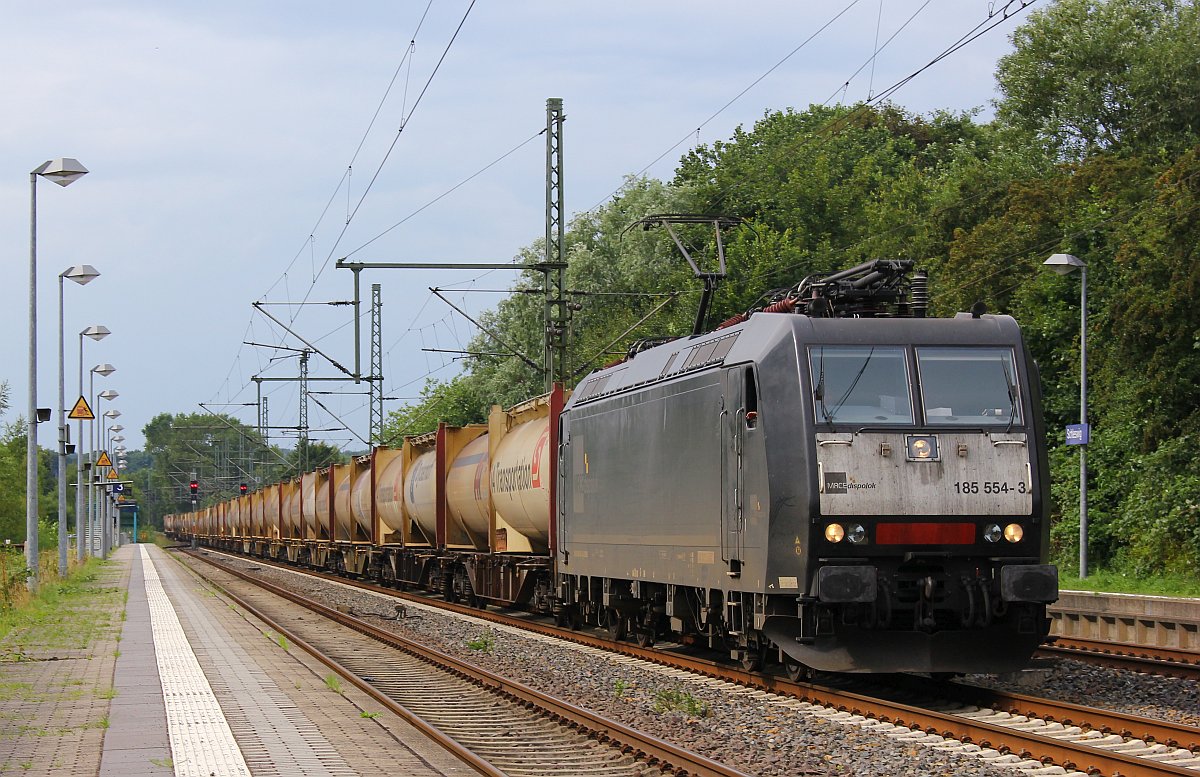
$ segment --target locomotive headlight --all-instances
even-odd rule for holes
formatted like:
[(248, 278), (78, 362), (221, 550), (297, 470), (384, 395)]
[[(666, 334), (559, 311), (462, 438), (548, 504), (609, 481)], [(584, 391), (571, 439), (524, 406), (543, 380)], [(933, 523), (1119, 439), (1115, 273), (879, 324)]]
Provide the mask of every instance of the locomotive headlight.
[(906, 449), (908, 461), (939, 461), (938, 441), (936, 435), (907, 435), (906, 440)]
[(1021, 541), (1023, 537), (1023, 527), (1019, 524), (1014, 523), (1006, 525), (1003, 532), (1004, 539), (1011, 543), (1016, 543)]
[(828, 542), (835, 543), (839, 543), (844, 539), (846, 532), (842, 525), (835, 523), (833, 523), (826, 526), (824, 534)]
[(996, 523), (986, 525), (983, 531), (983, 536), (986, 541), (990, 543), (998, 543), (1003, 535), (1001, 527)]
[(863, 542), (866, 538), (866, 530), (861, 524), (852, 524), (848, 526), (846, 538), (851, 544), (858, 544)]

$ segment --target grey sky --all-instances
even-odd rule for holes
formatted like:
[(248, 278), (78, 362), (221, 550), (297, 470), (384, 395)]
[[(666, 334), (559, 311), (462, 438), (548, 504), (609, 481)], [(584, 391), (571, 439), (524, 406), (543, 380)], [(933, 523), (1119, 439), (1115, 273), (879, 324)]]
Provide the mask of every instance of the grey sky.
[[(218, 405), (255, 401), (251, 374), (295, 375), (295, 357), (271, 364), (272, 353), (241, 341), (279, 342), (280, 332), (250, 308), (251, 301), (347, 300), (352, 276), (332, 263), (348, 253), (363, 261), (507, 261), (544, 232), (544, 141), (539, 137), (548, 96), (565, 99), (565, 187), (568, 213), (587, 210), (608, 198), (630, 172), (669, 178), (679, 157), (696, 143), (698, 126), (851, 3), (614, 2), (477, 2), (415, 111), (413, 105), (471, 3), (458, 0), (427, 2), (18, 3), (2, 0), (0, 34), (0, 236), (9, 279), (0, 289), (0, 377), (10, 383), (13, 422), (26, 406), (29, 171), (49, 158), (76, 156), (92, 173), (67, 189), (39, 182), (39, 405), (53, 406), (57, 382), (57, 273), (74, 263), (93, 263), (103, 275), (87, 287), (66, 286), (68, 407), (77, 393), (78, 331), (97, 322), (115, 334), (86, 348), (85, 367), (111, 361), (118, 371), (97, 385), (116, 389), (129, 449), (142, 446), (142, 426), (159, 412), (198, 412), (202, 401), (254, 424), (255, 408)], [(698, 132), (700, 143), (721, 139), (768, 111), (839, 99), (843, 84), (880, 45), (916, 12), (914, 20), (845, 89), (845, 101), (865, 99), (915, 70), (1004, 4), (979, 0), (859, 0), (844, 15)], [(427, 374), (450, 378), (458, 364), (420, 348), (465, 345), (472, 327), (426, 291), (429, 285), (502, 289), (512, 274), (387, 272), (364, 273), (364, 285), (383, 283), (386, 386), (392, 396), (416, 396)], [(906, 85), (893, 100), (913, 111), (991, 109), (994, 66), (1025, 11)], [(347, 307), (269, 308), (347, 366), (354, 360)], [(364, 395), (319, 397), (365, 437), (367, 421)], [(273, 424), (297, 422), (297, 388), (275, 383), (269, 398)], [(517, 151), (431, 206), (412, 214), (516, 147)], [(474, 311), (496, 303), (495, 295), (455, 295)], [(389, 97), (355, 155), (386, 88), (403, 62)], [(354, 449), (362, 445), (345, 431), (319, 435)], [(323, 429), (338, 425), (313, 405), (309, 423)], [(332, 367), (315, 357), (312, 375), (333, 375)], [(43, 424), (39, 442), (52, 448), (54, 431)]]

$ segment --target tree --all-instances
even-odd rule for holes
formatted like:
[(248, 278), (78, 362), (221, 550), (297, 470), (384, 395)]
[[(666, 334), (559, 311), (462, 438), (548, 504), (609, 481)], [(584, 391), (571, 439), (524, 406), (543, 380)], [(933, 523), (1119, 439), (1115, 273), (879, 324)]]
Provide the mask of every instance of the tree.
[(1064, 0), (1036, 13), (1012, 35), (1015, 51), (1000, 60), (996, 77), (1002, 97), (997, 104), (997, 118), (1019, 134), (1035, 138), (1061, 158), (1078, 159), (1101, 150), (1118, 148), (1175, 154), (1195, 143), (1200, 136), (1200, 10), (1192, 0)]

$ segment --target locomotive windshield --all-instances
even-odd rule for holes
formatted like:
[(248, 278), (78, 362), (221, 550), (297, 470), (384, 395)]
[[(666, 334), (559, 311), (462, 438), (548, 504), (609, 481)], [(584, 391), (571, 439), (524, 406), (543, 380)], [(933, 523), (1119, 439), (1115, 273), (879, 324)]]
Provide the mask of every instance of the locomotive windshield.
[[(1012, 350), (1004, 347), (917, 347), (915, 351), (921, 400), (923, 423), (930, 426), (1010, 426), (1023, 423)], [(906, 349), (898, 346), (810, 346), (809, 355), (814, 401), (814, 414), (818, 423), (841, 424), (915, 424)]]
[(914, 423), (905, 350), (900, 347), (872, 346), (813, 346), (809, 354), (814, 393), (816, 419), (820, 422), (835, 423)]
[(925, 420), (928, 425), (1011, 425), (1021, 423), (1021, 411), (1012, 351), (1007, 348), (974, 347), (970, 348), (918, 347), (916, 353), (922, 391)]

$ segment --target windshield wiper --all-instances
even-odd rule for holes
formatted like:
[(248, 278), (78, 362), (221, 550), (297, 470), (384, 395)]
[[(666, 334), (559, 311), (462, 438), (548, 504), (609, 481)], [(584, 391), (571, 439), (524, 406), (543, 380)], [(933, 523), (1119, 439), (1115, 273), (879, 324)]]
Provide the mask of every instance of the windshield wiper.
[(1010, 404), (1009, 422), (1005, 430), (1006, 434), (1010, 432), (1015, 420), (1017, 410), (1016, 385), (1008, 370), (1007, 364), (1001, 359), (1001, 364), (1005, 379), (1006, 387)]

